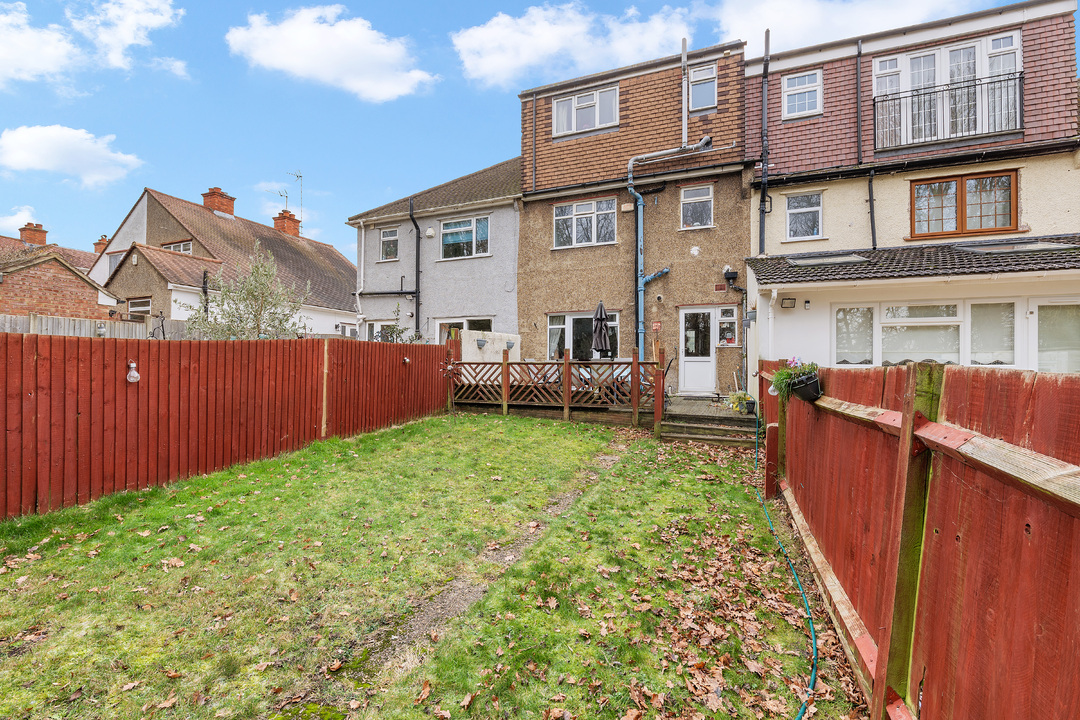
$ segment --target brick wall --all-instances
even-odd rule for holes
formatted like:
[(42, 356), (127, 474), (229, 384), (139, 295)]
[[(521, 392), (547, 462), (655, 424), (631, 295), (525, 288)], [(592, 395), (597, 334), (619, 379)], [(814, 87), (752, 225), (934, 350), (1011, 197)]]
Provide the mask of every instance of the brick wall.
[[(857, 165), (858, 135), (856, 93), (856, 58), (847, 58), (769, 73), (769, 114), (770, 174), (789, 174)], [(1073, 18), (1069, 15), (1036, 20), (1021, 25), (1024, 78), (1023, 106), (1025, 127), (1023, 136), (1006, 139), (963, 139), (932, 147), (920, 147), (909, 151), (893, 150), (874, 156), (873, 59), (886, 53), (864, 54), (862, 65), (862, 111), (861, 126), (864, 163), (930, 156), (947, 152), (967, 151), (1069, 137), (1077, 132), (1075, 33)], [(785, 121), (781, 119), (781, 78), (787, 75), (821, 67), (824, 82), (822, 115)], [(760, 158), (761, 75), (746, 78), (746, 145), (748, 158)], [(897, 48), (888, 54), (902, 54), (943, 44), (943, 40)], [(968, 38), (985, 37), (989, 32), (948, 39), (949, 43)], [(995, 35), (1015, 28), (1003, 27), (993, 30)]]
[(17, 272), (3, 274), (3, 279), (0, 283), (0, 314), (25, 316), (30, 313), (45, 315), (97, 319), (108, 319), (108, 311), (116, 307), (98, 305), (99, 292), (54, 259), (50, 260)]
[[(534, 180), (532, 97), (522, 99), (522, 187), (525, 192), (579, 184), (625, 178), (628, 160), (638, 155), (681, 145), (681, 68), (675, 67), (619, 80), (619, 126), (587, 136), (552, 138), (552, 101), (561, 95), (536, 98), (535, 185)], [(743, 54), (734, 53), (717, 61), (718, 101), (716, 111), (691, 116), (688, 123), (688, 144), (695, 144), (705, 135), (711, 136), (714, 148), (724, 148), (736, 140), (736, 147), (650, 165), (641, 173), (652, 173), (741, 161), (743, 154)], [(612, 81), (591, 87), (611, 86)], [(567, 92), (584, 89), (576, 86)]]

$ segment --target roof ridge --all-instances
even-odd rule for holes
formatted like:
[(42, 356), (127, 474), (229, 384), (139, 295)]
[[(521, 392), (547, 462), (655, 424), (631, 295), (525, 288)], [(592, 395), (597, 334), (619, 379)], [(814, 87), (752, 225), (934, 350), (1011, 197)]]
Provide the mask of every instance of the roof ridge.
[[(298, 239), (325, 245), (327, 244), (302, 236), (286, 233), (270, 225), (238, 215), (234, 213), (231, 217), (243, 222), (254, 224), (294, 239)], [(146, 188), (146, 191), (159, 196), (162, 196), (185, 203), (194, 207), (199, 208), (215, 213), (212, 209), (208, 208), (203, 204), (181, 198), (150, 188)], [(191, 228), (187, 227), (179, 218), (174, 218), (190, 232)]]

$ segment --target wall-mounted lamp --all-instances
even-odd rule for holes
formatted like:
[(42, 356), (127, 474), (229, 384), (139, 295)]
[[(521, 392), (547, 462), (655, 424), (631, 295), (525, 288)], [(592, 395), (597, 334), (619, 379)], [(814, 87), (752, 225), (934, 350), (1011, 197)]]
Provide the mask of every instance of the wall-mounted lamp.
[(340, 329), (340, 323), (336, 323), (334, 327), (335, 331), (339, 331)]
[(136, 362), (133, 360), (129, 360), (128, 365), (129, 370), (126, 378), (129, 383), (137, 383), (140, 379), (140, 375), (137, 371), (136, 367)]
[(804, 308), (805, 310), (809, 310), (811, 305), (810, 300), (805, 300), (804, 303)]
[(509, 350), (513, 348), (515, 344), (514, 340), (510, 340), (506, 342), (506, 346), (507, 350)]
[(781, 307), (785, 309), (791, 309), (795, 307), (796, 302), (796, 298), (790, 297), (781, 298)]
[(96, 336), (100, 338), (105, 336), (106, 332), (106, 325), (104, 321), (98, 321), (96, 325)]
[(110, 309), (108, 312), (110, 318), (115, 317), (117, 313), (118, 312), (114, 309)]
[(487, 340), (481, 337), (476, 339), (476, 344), (478, 349), (482, 349), (487, 343)]
[(435, 236), (435, 232), (433, 227), (428, 227), (424, 235), (428, 238), (432, 238)]

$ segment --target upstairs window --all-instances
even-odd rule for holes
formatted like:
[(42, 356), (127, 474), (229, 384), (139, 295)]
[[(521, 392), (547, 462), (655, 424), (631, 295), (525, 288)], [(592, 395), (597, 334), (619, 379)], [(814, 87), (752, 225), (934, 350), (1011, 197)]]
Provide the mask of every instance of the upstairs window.
[(616, 227), (615, 220), (616, 200), (611, 198), (558, 205), (554, 206), (554, 246), (559, 248), (591, 244), (610, 244), (616, 241)]
[(485, 255), (489, 254), (488, 241), (489, 217), (447, 221), (442, 222), (442, 259), (451, 259), (469, 257), (477, 255)]
[(380, 250), (380, 261), (394, 260), (398, 260), (398, 231), (395, 227), (394, 229), (385, 229), (381, 231)]
[(163, 244), (162, 249), (185, 254), (192, 254), (192, 240), (177, 243)]
[(560, 135), (583, 132), (595, 129), (618, 126), (618, 85), (555, 100), (553, 112), (553, 135)]
[(912, 183), (912, 237), (929, 237), (1009, 231), (1017, 228), (1016, 197), (1016, 171), (1001, 174), (985, 174), (948, 177)]
[(717, 94), (716, 79), (716, 64), (706, 65), (690, 69), (690, 86), (689, 109), (693, 111), (716, 107)]
[(681, 193), (681, 225), (682, 229), (709, 227), (713, 226), (712, 184), (682, 188)]
[(782, 119), (789, 119), (819, 114), (822, 112), (822, 71), (816, 70), (811, 72), (783, 77), (782, 82)]
[(822, 222), (822, 192), (788, 196), (786, 200), (787, 214), (787, 232), (786, 240), (792, 241), (818, 239), (823, 237)]

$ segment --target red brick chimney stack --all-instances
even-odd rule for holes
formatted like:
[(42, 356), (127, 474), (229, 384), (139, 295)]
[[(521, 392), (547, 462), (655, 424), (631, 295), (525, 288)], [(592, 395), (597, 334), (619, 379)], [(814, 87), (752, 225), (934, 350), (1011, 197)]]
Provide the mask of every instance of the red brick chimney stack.
[(293, 213), (287, 210), (282, 210), (278, 216), (274, 217), (274, 228), (282, 232), (298, 237), (300, 236), (300, 223)]
[(230, 196), (225, 193), (218, 187), (212, 187), (207, 192), (202, 194), (204, 202), (204, 206), (209, 209), (230, 215), (234, 215), (234, 206), (235, 198)]
[(20, 228), (20, 238), (24, 243), (45, 246), (47, 231), (43, 229), (40, 223), (36, 224), (28, 222), (24, 227)]
[(100, 239), (94, 242), (93, 246), (94, 248), (94, 253), (100, 255), (107, 245), (109, 241), (106, 235), (102, 235)]

